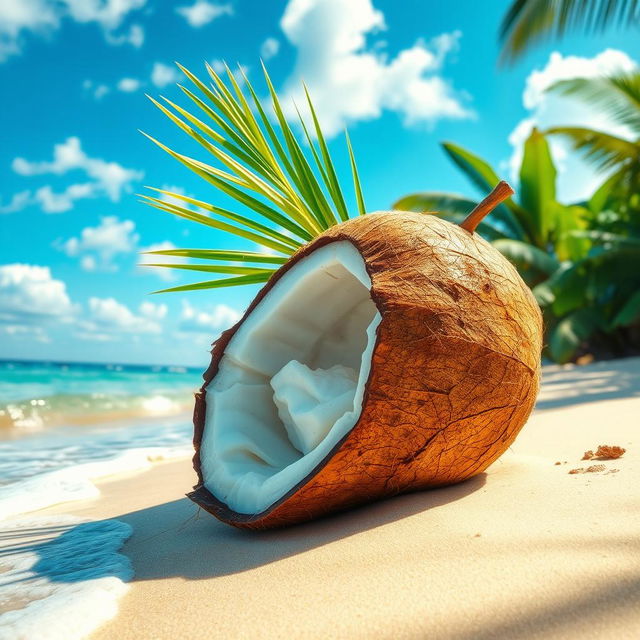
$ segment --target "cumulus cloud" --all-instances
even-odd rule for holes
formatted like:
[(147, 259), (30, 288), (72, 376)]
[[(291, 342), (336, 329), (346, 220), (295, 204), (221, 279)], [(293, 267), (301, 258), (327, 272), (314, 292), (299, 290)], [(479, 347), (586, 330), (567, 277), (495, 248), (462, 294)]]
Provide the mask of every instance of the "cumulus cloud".
[(164, 87), (170, 84), (178, 82), (182, 77), (182, 75), (177, 68), (160, 62), (156, 62), (153, 67), (151, 75), (151, 82), (156, 86), (160, 88)]
[(179, 330), (183, 332), (203, 333), (208, 335), (229, 327), (239, 320), (241, 315), (238, 311), (224, 304), (218, 304), (209, 311), (198, 309), (190, 305), (187, 301), (182, 300), (182, 311), (179, 323)]
[(135, 250), (140, 237), (135, 231), (135, 223), (130, 220), (121, 220), (113, 216), (102, 217), (100, 224), (94, 227), (87, 227), (82, 230), (79, 237), (70, 238), (58, 247), (69, 256), (80, 258), (82, 269), (89, 271), (117, 271), (117, 266), (113, 261), (116, 256), (129, 253)]
[(53, 278), (49, 267), (18, 263), (0, 265), (0, 320), (4, 322), (27, 322), (42, 319), (63, 318), (71, 315), (74, 309), (63, 281)]
[(96, 189), (94, 183), (81, 183), (77, 184), (72, 184), (61, 192), (54, 192), (50, 186), (46, 185), (36, 190), (30, 203), (38, 204), (45, 213), (61, 213), (69, 210), (73, 207), (76, 200), (92, 197), (96, 194)]
[(100, 100), (110, 92), (109, 86), (105, 84), (95, 83), (92, 80), (88, 79), (83, 82), (83, 89), (87, 92), (96, 100)]
[(21, 210), (32, 203), (32, 193), (28, 190), (15, 193), (5, 205), (0, 200), (0, 213), (13, 213)]
[(78, 322), (78, 326), (82, 330), (81, 337), (85, 339), (95, 339), (100, 340), (107, 336), (114, 336), (121, 333), (143, 334), (148, 333), (156, 334), (161, 333), (162, 327), (158, 321), (166, 316), (166, 306), (149, 303), (143, 303), (137, 315), (130, 308), (111, 297), (107, 298), (91, 297), (88, 302), (88, 317)]
[(334, 135), (350, 122), (377, 118), (385, 110), (397, 112), (407, 125), (422, 123), (430, 125), (443, 118), (463, 119), (473, 117), (473, 112), (464, 105), (466, 96), (456, 90), (439, 74), (448, 55), (457, 49), (461, 35), (459, 31), (441, 35), (428, 42), (420, 40), (391, 59), (380, 46), (367, 47), (367, 37), (386, 28), (383, 13), (373, 7), (371, 0), (351, 0), (347, 3), (337, 0), (290, 0), (280, 22), (284, 34), (297, 51), (295, 67), (285, 87), (285, 104), (288, 116), (295, 118), (296, 114), (292, 99), (299, 105), (305, 105), (300, 83), (302, 79), (308, 85), (326, 135)]
[(98, 24), (102, 29), (108, 44), (130, 44), (137, 47), (141, 46), (144, 40), (144, 33), (140, 25), (132, 25), (127, 33), (118, 36), (117, 31), (130, 14), (142, 8), (147, 0), (12, 0), (0, 2), (0, 64), (10, 57), (21, 53), (28, 37), (47, 35), (58, 29), (66, 19), (83, 24)]
[[(622, 137), (631, 138), (631, 131), (625, 127), (618, 125), (599, 110), (580, 100), (547, 92), (548, 88), (556, 82), (574, 78), (590, 78), (622, 71), (630, 71), (638, 66), (625, 52), (613, 49), (608, 49), (593, 57), (564, 56), (557, 52), (551, 54), (545, 66), (530, 73), (526, 81), (522, 97), (523, 104), (529, 114), (515, 126), (509, 137), (513, 152), (508, 162), (513, 180), (517, 182), (517, 173), (522, 159), (523, 144), (534, 126), (543, 129), (554, 126), (573, 126), (597, 129)], [(569, 202), (578, 201), (588, 197), (603, 180), (602, 174), (598, 174), (571, 150), (567, 142), (557, 137), (549, 137), (551, 148), (558, 170), (558, 195), (561, 200)]]
[(265, 39), (260, 48), (260, 55), (264, 60), (268, 60), (274, 57), (278, 54), (280, 47), (280, 42), (276, 39), (272, 37), (267, 37), (269, 38)]
[(105, 38), (109, 44), (118, 46), (120, 45), (129, 44), (135, 48), (140, 48), (144, 44), (145, 36), (144, 28), (138, 24), (132, 24), (127, 32), (118, 35), (108, 32), (105, 33)]
[(44, 212), (57, 213), (71, 209), (77, 200), (100, 195), (105, 195), (113, 201), (118, 201), (123, 192), (130, 192), (132, 183), (143, 178), (143, 172), (126, 168), (115, 162), (109, 162), (99, 158), (92, 158), (83, 151), (79, 137), (70, 137), (64, 142), (54, 146), (52, 161), (30, 161), (18, 156), (13, 160), (12, 167), (17, 174), (27, 177), (46, 175), (63, 175), (76, 170), (84, 172), (91, 181), (69, 185), (63, 192), (55, 192), (50, 185), (44, 185), (34, 192), (24, 191), (14, 195), (8, 204), (0, 209), (6, 212), (15, 211), (32, 204), (39, 204)]
[(119, 91), (128, 93), (137, 91), (141, 87), (141, 82), (137, 79), (129, 77), (123, 77), (117, 84), (117, 88)]
[(196, 0), (195, 4), (177, 7), (175, 11), (184, 18), (191, 27), (195, 28), (199, 28), (222, 16), (233, 14), (233, 8), (231, 4), (220, 4), (203, 0)]

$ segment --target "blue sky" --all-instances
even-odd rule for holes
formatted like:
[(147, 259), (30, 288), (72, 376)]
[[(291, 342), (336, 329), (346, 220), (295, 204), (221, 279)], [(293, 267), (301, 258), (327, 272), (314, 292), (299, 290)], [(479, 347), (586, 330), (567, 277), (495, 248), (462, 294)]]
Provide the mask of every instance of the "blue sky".
[[(144, 206), (135, 197), (147, 185), (174, 187), (201, 199), (229, 205), (223, 197), (148, 142), (137, 130), (142, 128), (177, 149), (190, 149), (188, 142), (145, 98), (144, 92), (180, 99), (174, 60), (203, 74), (203, 61), (241, 63), (259, 86), (259, 58), (263, 55), (278, 89), (286, 96), (296, 95), (301, 75), (309, 85), (324, 124), (333, 137), (331, 144), (341, 174), (349, 176), (340, 128), (347, 124), (356, 152), (369, 210), (386, 209), (400, 196), (419, 189), (477, 194), (439, 149), (439, 141), (452, 140), (487, 158), (506, 178), (512, 178), (522, 140), (533, 125), (584, 124), (614, 130), (601, 115), (544, 93), (553, 80), (632, 67), (640, 56), (636, 35), (630, 32), (571, 39), (538, 48), (511, 68), (498, 67), (497, 29), (508, 2), (440, 2), (424, 0), (299, 0), (260, 2), (245, 0), (180, 0), (176, 2), (143, 0), (6, 0), (0, 6), (0, 69), (2, 138), (0, 152), (0, 357), (16, 358), (204, 365), (208, 344), (251, 301), (255, 287), (150, 296), (153, 290), (195, 279), (190, 274), (172, 276), (137, 266), (141, 249), (158, 246), (256, 248)], [(553, 143), (560, 170), (560, 192), (567, 200), (582, 197), (596, 184), (594, 175), (559, 143)]]

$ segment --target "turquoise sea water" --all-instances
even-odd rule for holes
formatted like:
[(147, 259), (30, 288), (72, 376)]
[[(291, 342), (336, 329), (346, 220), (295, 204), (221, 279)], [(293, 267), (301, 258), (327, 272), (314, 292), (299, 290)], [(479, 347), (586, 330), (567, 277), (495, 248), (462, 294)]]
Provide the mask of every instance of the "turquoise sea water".
[(12, 484), (46, 473), (87, 463), (108, 460), (136, 449), (154, 448), (162, 455), (164, 450), (188, 450), (191, 437), (191, 412), (194, 392), (201, 384), (201, 370), (171, 367), (11, 361), (0, 361), (0, 486)]

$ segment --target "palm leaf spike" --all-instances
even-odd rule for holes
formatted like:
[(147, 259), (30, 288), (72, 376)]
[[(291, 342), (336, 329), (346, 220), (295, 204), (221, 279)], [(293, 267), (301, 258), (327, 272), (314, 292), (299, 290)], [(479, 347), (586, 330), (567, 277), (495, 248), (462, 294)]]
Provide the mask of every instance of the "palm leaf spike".
[[(144, 132), (145, 136), (187, 168), (243, 207), (244, 211), (238, 213), (189, 196), (151, 187), (159, 196), (141, 195), (142, 200), (151, 207), (250, 241), (274, 254), (216, 249), (176, 249), (153, 252), (157, 255), (212, 261), (202, 264), (176, 264), (155, 262), (145, 266), (232, 275), (231, 277), (175, 287), (162, 291), (183, 291), (262, 283), (298, 248), (332, 226), (350, 217), (345, 198), (316, 112), (305, 85), (304, 89), (313, 127), (309, 128), (300, 115), (302, 137), (308, 149), (301, 143), (288, 122), (274, 86), (263, 64), (263, 72), (275, 121), (268, 116), (268, 110), (240, 66), (238, 77), (225, 63), (225, 74), (218, 74), (210, 65), (206, 65), (211, 84), (206, 83), (178, 63), (179, 68), (193, 85), (192, 89), (178, 85), (198, 111), (198, 115), (164, 97), (160, 101), (148, 96), (154, 105), (214, 160), (212, 164), (177, 152)], [(346, 143), (352, 174), (358, 215), (367, 213), (352, 146), (347, 134)], [(226, 266), (214, 263), (235, 262)]]

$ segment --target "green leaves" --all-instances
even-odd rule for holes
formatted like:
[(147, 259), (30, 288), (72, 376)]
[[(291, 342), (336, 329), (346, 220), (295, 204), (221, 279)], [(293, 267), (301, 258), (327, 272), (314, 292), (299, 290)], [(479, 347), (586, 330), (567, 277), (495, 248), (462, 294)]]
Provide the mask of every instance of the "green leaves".
[(627, 326), (639, 321), (640, 319), (640, 290), (638, 290), (629, 298), (616, 315), (613, 321), (613, 326), (616, 327)]
[[(640, 185), (640, 163), (626, 164), (609, 178), (586, 203), (562, 204), (556, 200), (556, 170), (545, 134), (534, 128), (524, 144), (517, 203), (512, 198), (492, 212), (478, 229), (516, 268), (543, 309), (547, 334), (547, 355), (562, 363), (574, 358), (579, 348), (594, 339), (606, 339), (621, 328), (640, 323), (640, 234), (633, 235), (633, 226), (626, 221), (632, 219), (634, 201)], [(434, 192), (421, 192), (405, 196), (394, 203), (394, 208), (435, 214), (454, 223), (460, 223), (476, 204), (474, 200), (453, 194)], [(486, 161), (458, 145), (444, 143), (444, 150), (475, 187), (485, 192), (499, 180), (497, 174)], [(626, 202), (623, 195), (630, 192)]]
[(588, 78), (576, 78), (558, 82), (551, 86), (549, 90), (567, 96), (575, 96), (603, 112), (620, 125), (630, 128), (636, 136), (640, 136), (640, 71), (613, 74), (608, 76), (599, 76)]
[(530, 244), (521, 241), (509, 239), (499, 239), (493, 242), (493, 246), (505, 256), (518, 270), (529, 285), (533, 286), (551, 276), (558, 269), (559, 264), (555, 257)]
[(619, 137), (599, 131), (576, 127), (553, 127), (546, 132), (551, 135), (558, 135), (566, 138), (572, 143), (573, 149), (583, 152), (584, 158), (601, 171), (605, 171), (629, 161), (636, 159), (640, 156), (640, 147), (635, 143)]
[(576, 311), (561, 320), (552, 331), (549, 340), (549, 348), (550, 354), (554, 361), (560, 363), (569, 362), (574, 356), (579, 347), (602, 327), (602, 314), (596, 309), (585, 308)]
[[(492, 190), (500, 180), (498, 176), (488, 163), (472, 153), (457, 145), (450, 143), (443, 143), (442, 147), (450, 158), (463, 172), (467, 177), (479, 190), (483, 195)], [(524, 219), (523, 213), (510, 197), (491, 212), (491, 219), (499, 222), (509, 231), (509, 235), (514, 238), (521, 238), (525, 233), (521, 223), (521, 218)]]
[(545, 137), (534, 127), (524, 146), (523, 158), (520, 170), (520, 183), (519, 196), (520, 204), (527, 214), (521, 221), (525, 225), (537, 246), (542, 246), (554, 225), (553, 217), (555, 212), (556, 199), (555, 194), (556, 170)]
[(500, 30), (500, 39), (504, 45), (500, 59), (504, 62), (512, 62), (520, 57), (532, 46), (552, 36), (559, 38), (570, 32), (579, 31), (585, 33), (599, 32), (609, 27), (620, 26), (636, 27), (640, 18), (640, 9), (637, 0), (513, 0), (503, 20)]
[[(201, 200), (157, 189), (161, 197), (142, 196), (143, 200), (154, 208), (244, 239), (282, 255), (274, 259), (252, 252), (235, 252), (237, 260), (244, 263), (245, 256), (279, 265), (298, 248), (338, 222), (349, 218), (348, 207), (318, 117), (305, 87), (315, 141), (301, 116), (300, 123), (308, 149), (304, 148), (289, 123), (267, 71), (263, 69), (270, 100), (270, 109), (263, 104), (256, 91), (242, 71), (244, 89), (227, 66), (224, 79), (207, 64), (207, 70), (211, 83), (207, 84), (183, 67), (178, 65), (195, 89), (180, 87), (196, 109), (195, 113), (165, 98), (160, 101), (150, 98), (154, 105), (195, 142), (214, 160), (210, 163), (176, 152), (148, 135), (150, 140), (194, 173), (243, 207), (245, 212), (235, 212)], [(199, 265), (171, 265), (164, 263), (156, 266), (238, 275), (236, 277), (176, 287), (164, 291), (179, 291), (264, 282), (273, 270), (247, 268), (244, 264), (236, 268)], [(346, 145), (351, 167), (358, 214), (366, 213), (363, 195), (351, 142), (347, 136)], [(182, 257), (195, 257), (193, 253), (206, 260), (230, 260), (233, 253), (220, 250), (180, 250)], [(267, 114), (269, 110), (275, 115), (274, 123)]]

